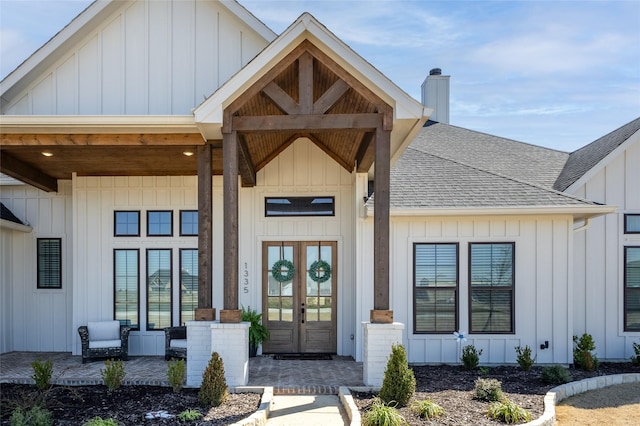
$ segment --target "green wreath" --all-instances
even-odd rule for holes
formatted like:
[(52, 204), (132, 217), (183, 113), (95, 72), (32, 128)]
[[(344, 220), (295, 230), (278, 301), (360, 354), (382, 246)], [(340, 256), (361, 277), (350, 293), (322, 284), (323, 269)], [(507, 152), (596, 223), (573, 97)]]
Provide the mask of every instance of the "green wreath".
[[(284, 259), (275, 262), (272, 267), (272, 275), (275, 280), (279, 282), (287, 282), (292, 280), (294, 276), (295, 272), (295, 266), (291, 261)], [(283, 274), (283, 268), (287, 271), (286, 274)]]
[[(310, 278), (314, 281), (318, 283), (322, 283), (328, 281), (331, 276), (331, 266), (325, 261), (320, 259), (312, 263), (309, 269), (308, 273)], [(321, 275), (318, 274), (319, 270), (323, 270), (323, 274)]]

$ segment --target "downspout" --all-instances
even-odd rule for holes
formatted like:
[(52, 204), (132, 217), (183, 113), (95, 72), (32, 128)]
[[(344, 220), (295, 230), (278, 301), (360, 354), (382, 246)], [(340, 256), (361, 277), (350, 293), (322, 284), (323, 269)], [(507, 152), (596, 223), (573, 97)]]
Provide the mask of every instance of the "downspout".
[(583, 225), (573, 229), (573, 230), (575, 233), (588, 229), (590, 225), (591, 218), (586, 218), (584, 221)]

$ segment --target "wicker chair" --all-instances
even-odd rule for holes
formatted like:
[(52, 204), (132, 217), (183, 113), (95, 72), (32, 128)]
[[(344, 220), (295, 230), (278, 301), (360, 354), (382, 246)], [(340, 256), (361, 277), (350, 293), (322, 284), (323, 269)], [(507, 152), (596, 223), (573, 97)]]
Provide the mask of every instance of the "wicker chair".
[(187, 355), (187, 330), (185, 326), (180, 326), (176, 327), (168, 327), (164, 329), (165, 333), (165, 360), (169, 360), (172, 358), (179, 358), (186, 359)]
[(77, 329), (81, 339), (82, 349), (82, 362), (83, 364), (88, 360), (103, 358), (120, 358), (123, 360), (128, 360), (128, 340), (130, 331), (130, 327), (122, 325), (117, 321), (106, 321), (88, 322), (88, 326), (81, 326)]

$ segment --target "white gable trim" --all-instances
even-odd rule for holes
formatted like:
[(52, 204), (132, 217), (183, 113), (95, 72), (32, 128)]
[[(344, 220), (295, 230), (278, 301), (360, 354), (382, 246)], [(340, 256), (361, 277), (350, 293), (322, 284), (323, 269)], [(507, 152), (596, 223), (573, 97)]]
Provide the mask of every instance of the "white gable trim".
[(564, 192), (571, 194), (575, 192), (591, 179), (598, 173), (625, 151), (632, 145), (636, 143), (640, 143), (640, 130), (638, 130), (611, 152), (590, 169), (576, 181), (568, 187), (566, 188)]
[(28, 225), (19, 224), (5, 219), (0, 219), (0, 229), (6, 229), (13, 230), (21, 232), (28, 233), (32, 232), (32, 227)]
[(272, 42), (277, 36), (277, 34), (245, 8), (236, 1), (238, 0), (219, 0), (220, 4), (224, 6), (233, 14), (255, 31), (268, 42)]

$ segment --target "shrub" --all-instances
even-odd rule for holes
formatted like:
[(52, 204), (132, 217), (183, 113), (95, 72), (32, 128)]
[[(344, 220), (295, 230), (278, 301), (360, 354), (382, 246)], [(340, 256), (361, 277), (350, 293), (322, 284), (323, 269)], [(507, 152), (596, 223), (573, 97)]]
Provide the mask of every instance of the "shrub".
[(494, 402), (490, 407), (487, 414), (489, 418), (501, 420), (508, 424), (511, 424), (523, 422), (528, 422), (531, 420), (531, 416), (530, 412), (520, 407), (507, 399), (500, 402)]
[(179, 393), (183, 386), (185, 380), (186, 374), (186, 370), (185, 361), (182, 359), (178, 360), (173, 360), (169, 362), (168, 367), (168, 380), (174, 392), (175, 393)]
[(531, 358), (531, 348), (527, 345), (523, 348), (520, 346), (514, 347), (517, 355), (517, 361), (522, 370), (526, 371), (530, 371), (532, 367), (535, 362), (535, 358)]
[(98, 416), (97, 416), (83, 423), (83, 426), (118, 426), (118, 422), (116, 420), (112, 418), (104, 419)]
[(198, 419), (202, 417), (202, 413), (201, 413), (197, 410), (192, 409), (188, 409), (177, 415), (179, 416), (177, 416), (179, 420), (184, 421), (193, 421)]
[(368, 410), (364, 412), (361, 418), (363, 426), (400, 426), (408, 424), (396, 408), (390, 405), (386, 404), (382, 400), (377, 399)]
[(43, 362), (39, 357), (38, 360), (33, 361), (31, 364), (34, 372), (32, 378), (35, 382), (38, 389), (42, 391), (50, 387), (53, 370), (53, 365), (51, 360), (47, 360)]
[(633, 343), (633, 349), (635, 353), (635, 355), (631, 357), (631, 359), (632, 363), (636, 366), (640, 366), (640, 344), (638, 343)]
[(463, 364), (465, 369), (472, 370), (478, 367), (479, 363), (479, 358), (483, 351), (481, 348), (478, 352), (474, 345), (468, 345), (464, 347), (463, 346), (461, 360)]
[(490, 379), (478, 378), (475, 383), (475, 387), (474, 391), (475, 395), (474, 398), (478, 400), (490, 402), (493, 401), (499, 401), (503, 399), (503, 393), (501, 387), (501, 382), (495, 379)]
[(206, 406), (219, 406), (226, 400), (228, 393), (228, 389), (224, 375), (224, 368), (223, 361), (217, 352), (213, 352), (211, 358), (203, 375), (203, 379), (200, 390), (198, 394), (198, 399), (200, 403)]
[(105, 361), (105, 368), (100, 370), (102, 378), (110, 393), (120, 387), (126, 374), (123, 361), (110, 359)]
[(47, 410), (38, 406), (35, 406), (25, 412), (21, 407), (14, 410), (9, 420), (10, 426), (49, 426), (53, 425), (52, 414)]
[(415, 391), (416, 383), (413, 371), (409, 368), (405, 348), (399, 344), (392, 345), (392, 352), (387, 363), (382, 384), (379, 395), (380, 399), (388, 404), (393, 401), (399, 406), (405, 406), (409, 401)]
[(553, 384), (557, 385), (567, 383), (573, 380), (573, 378), (568, 369), (560, 365), (555, 365), (546, 367), (542, 371), (541, 376), (542, 380), (546, 383)]
[(445, 410), (440, 406), (429, 399), (421, 401), (415, 401), (411, 406), (411, 410), (419, 416), (427, 420), (437, 418), (445, 414)]
[(593, 371), (598, 368), (599, 362), (597, 357), (593, 352), (596, 348), (593, 338), (590, 334), (584, 333), (579, 340), (577, 336), (573, 336), (574, 347), (573, 352), (573, 358), (575, 367), (587, 371)]

